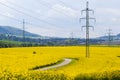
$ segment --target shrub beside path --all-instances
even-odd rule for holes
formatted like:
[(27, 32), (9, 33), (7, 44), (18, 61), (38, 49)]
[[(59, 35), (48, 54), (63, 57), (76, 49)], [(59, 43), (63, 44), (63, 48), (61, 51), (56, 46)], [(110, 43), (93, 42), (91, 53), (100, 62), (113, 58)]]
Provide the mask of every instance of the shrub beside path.
[(59, 63), (60, 64), (53, 65), (46, 67), (38, 69), (39, 70), (48, 70), (49, 69), (61, 67), (66, 65), (72, 62), (72, 59), (65, 58), (63, 62)]

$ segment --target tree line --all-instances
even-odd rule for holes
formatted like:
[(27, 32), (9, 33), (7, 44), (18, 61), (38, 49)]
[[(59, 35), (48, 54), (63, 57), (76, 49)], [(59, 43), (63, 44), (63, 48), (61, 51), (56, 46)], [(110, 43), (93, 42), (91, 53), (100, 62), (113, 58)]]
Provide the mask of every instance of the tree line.
[[(0, 46), (1, 48), (5, 47), (3, 48), (12, 47), (25, 47), (40, 46), (72, 46), (85, 45), (85, 39), (75, 38), (45, 38), (47, 39), (35, 38), (27, 37), (24, 39), (21, 37), (14, 36), (10, 36), (2, 34), (0, 36)], [(101, 42), (102, 40), (91, 39), (90, 42), (92, 44), (97, 44)]]

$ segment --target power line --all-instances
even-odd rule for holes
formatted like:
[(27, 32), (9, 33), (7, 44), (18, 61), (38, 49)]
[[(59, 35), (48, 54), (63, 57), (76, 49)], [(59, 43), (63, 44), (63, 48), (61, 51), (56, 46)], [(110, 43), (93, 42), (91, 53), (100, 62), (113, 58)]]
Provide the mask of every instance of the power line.
[[(69, 14), (69, 12), (63, 12), (64, 11), (64, 9), (63, 10), (56, 10), (56, 9), (52, 9), (58, 13), (60, 13), (63, 14), (63, 16), (67, 17), (67, 18), (70, 17), (71, 18), (71, 15)], [(44, 4), (40, 2), (40, 0), (35, 0), (39, 2), (39, 4), (40, 4), (48, 8), (50, 8), (48, 5), (53, 5), (49, 2), (46, 1), (46, 0), (41, 0), (42, 1), (44, 2)], [(73, 22), (73, 20), (72, 21), (70, 21), (72, 19), (66, 20), (68, 22), (69, 21), (69, 23)], [(60, 18), (54, 17), (54, 19), (59, 19)], [(52, 19), (51, 17), (49, 19)], [(63, 6), (64, 8), (65, 6)], [(66, 7), (67, 9), (68, 7)], [(47, 3), (45, 4), (45, 3)], [(48, 4), (46, 5), (46, 4)], [(61, 6), (62, 7), (62, 6)]]
[(80, 23), (81, 21), (81, 20), (85, 19), (86, 21), (86, 25), (84, 26), (82, 26), (82, 28), (85, 27), (86, 29), (86, 57), (89, 58), (90, 57), (90, 53), (89, 49), (90, 45), (89, 36), (89, 27), (93, 27), (94, 26), (90, 26), (89, 20), (92, 19), (96, 20), (94, 19), (96, 18), (91, 18), (89, 17), (89, 13), (91, 10), (94, 14), (94, 11), (88, 8), (90, 7), (88, 6), (89, 4), (87, 0), (86, 5), (86, 9), (81, 11), (81, 13), (86, 12), (86, 17), (84, 18), (80, 18)]
[(36, 20), (36, 19), (44, 23), (46, 23), (53, 26), (57, 26), (56, 25), (48, 22), (40, 19), (36, 17), (30, 15), (21, 11), (7, 5), (1, 2), (0, 3), (0, 4), (9, 8), (17, 12), (27, 16), (32, 18)]
[(24, 7), (14, 3), (15, 2), (8, 1), (10, 0), (5, 0), (6, 2), (10, 4), (20, 8), (26, 10), (30, 12), (34, 12), (32, 10), (28, 9), (27, 9)]
[[(67, 4), (61, 0), (58, 0), (61, 4), (65, 5)], [(69, 7), (73, 9), (78, 10), (78, 9), (73, 8), (71, 5), (67, 5)]]
[[(25, 8), (25, 7), (18, 5), (17, 5), (14, 3), (7, 0), (5, 1), (10, 4), (20, 8), (26, 10), (24, 11), (32, 12), (34, 12), (30, 10)], [(19, 10), (20, 14), (22, 12), (22, 15), (24, 13), (25, 16), (27, 14), (25, 13)], [(57, 26), (54, 24), (50, 23), (48, 24), (52, 25)], [(45, 4), (39, 3), (41, 4), (45, 6)], [(51, 3), (45, 2), (48, 4), (49, 4)], [(60, 12), (60, 11), (55, 10), (55, 11)], [(50, 7), (46, 6), (47, 7), (49, 8)], [(31, 17), (30, 14), (29, 17)], [(7, 6), (9, 7), (8, 4)], [(17, 8), (16, 10), (18, 11)], [(67, 14), (66, 16), (68, 16)], [(35, 16), (34, 18), (36, 18)], [(33, 16), (32, 17), (33, 19)], [(50, 19), (50, 18), (49, 17), (49, 19)], [(45, 21), (44, 20), (44, 22), (45, 22)], [(48, 23), (48, 22), (47, 21), (47, 23)]]
[[(38, 15), (41, 16), (43, 16), (39, 14), (34, 12), (34, 11), (31, 10), (19, 5), (7, 0), (5, 1), (10, 4), (15, 6), (16, 7), (20, 8), (30, 13), (33, 12)], [(52, 18), (47, 17), (50, 19)]]
[(22, 23), (21, 20), (17, 19), (16, 18), (5, 15), (4, 15), (0, 13), (0, 15), (11, 19), (18, 22)]
[[(23, 21), (16, 18), (5, 15), (4, 15), (0, 13), (1, 16), (5, 17), (18, 22), (23, 23)], [(35, 26), (42, 27), (41, 25), (34, 24), (26, 21), (25, 23), (31, 25)]]
[[(14, 5), (16, 7), (20, 8), (26, 11), (31, 13), (31, 12), (34, 12), (35, 14), (40, 15), (41, 14), (35, 13), (36, 12), (30, 9), (28, 9), (24, 7), (17, 4), (16, 4), (13, 2), (6, 0), (7, 3), (11, 4), (11, 5)], [(42, 16), (42, 15), (41, 15)]]
[[(8, 3), (17, 7), (29, 12), (29, 13), (33, 12), (36, 14), (40, 16), (43, 16), (39, 14), (37, 13), (36, 13), (33, 11), (24, 7), (14, 3), (7, 0), (6, 0), (7, 2)], [(50, 19), (52, 18), (46, 17)], [(48, 6), (47, 5), (47, 7), (48, 7)]]
[[(37, 0), (40, 4), (48, 8), (50, 7), (48, 5), (50, 5), (50, 3), (43, 0), (41, 0), (48, 4), (47, 7), (45, 4), (39, 2), (39, 0)], [(68, 17), (69, 15), (65, 13), (55, 9), (53, 10), (59, 13), (61, 13), (65, 16)]]
[[(14, 5), (14, 6), (24, 10), (30, 13), (34, 11), (31, 10), (26, 8), (17, 4), (15, 4), (15, 3), (8, 0), (5, 0), (6, 2), (12, 5)], [(34, 12), (35, 14), (39, 15), (39, 14)], [(52, 18), (47, 17), (50, 19)], [(46, 6), (48, 7), (47, 4)], [(44, 6), (45, 6), (45, 5), (44, 4)], [(42, 15), (41, 14), (41, 16), (42, 16)]]

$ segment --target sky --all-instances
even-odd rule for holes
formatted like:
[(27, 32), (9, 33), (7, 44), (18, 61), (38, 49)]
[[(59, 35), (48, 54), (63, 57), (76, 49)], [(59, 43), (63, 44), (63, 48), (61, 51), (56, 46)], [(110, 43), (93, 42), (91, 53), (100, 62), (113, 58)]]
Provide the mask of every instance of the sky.
[(90, 16), (96, 18), (96, 22), (90, 21), (90, 25), (94, 26), (94, 31), (91, 27), (90, 30), (90, 38), (93, 38), (101, 36), (107, 35), (108, 31), (108, 29), (112, 29), (113, 36), (119, 33), (120, 33), (120, 4), (119, 6), (120, 0), (0, 0), (0, 25), (3, 26), (10, 26), (22, 29), (23, 23), (22, 25), (23, 18), (25, 21), (25, 30), (30, 32), (38, 34), (43, 36), (58, 37), (64, 37), (71, 38), (69, 37), (80, 38), (85, 38), (85, 29), (84, 27), (82, 31), (80, 27), (85, 25), (85, 21), (82, 21), (80, 24), (79, 20), (80, 18), (85, 17), (85, 12), (82, 16), (80, 11), (86, 8), (86, 2), (89, 1), (89, 8), (94, 10), (94, 15), (90, 13), (89, 17)]

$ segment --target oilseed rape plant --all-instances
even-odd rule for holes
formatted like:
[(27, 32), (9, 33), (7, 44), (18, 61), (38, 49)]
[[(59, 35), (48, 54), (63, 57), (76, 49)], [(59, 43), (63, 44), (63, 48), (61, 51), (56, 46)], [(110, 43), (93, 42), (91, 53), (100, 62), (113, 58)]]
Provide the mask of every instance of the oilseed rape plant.
[[(118, 47), (96, 47), (92, 46), (90, 49), (90, 58), (86, 58), (85, 55), (85, 47), (83, 46), (69, 46), (67, 47), (35, 47), (17, 48), (1, 48), (0, 51), (0, 80), (96, 80), (108, 79), (111, 80), (119, 80), (120, 78), (120, 48)], [(58, 64), (62, 62), (64, 58), (67, 58), (72, 59), (72, 62), (67, 65), (60, 67), (47, 70), (39, 70), (39, 68)]]

